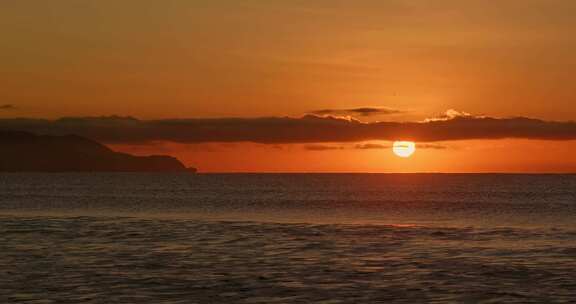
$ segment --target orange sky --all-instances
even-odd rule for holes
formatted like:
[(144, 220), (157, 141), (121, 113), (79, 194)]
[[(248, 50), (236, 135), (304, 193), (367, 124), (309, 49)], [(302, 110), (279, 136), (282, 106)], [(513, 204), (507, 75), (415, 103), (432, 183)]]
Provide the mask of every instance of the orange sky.
[[(400, 110), (398, 114), (355, 117), (365, 121), (419, 121), (453, 109), (493, 117), (531, 117), (551, 121), (570, 121), (576, 118), (576, 87), (573, 82), (576, 59), (576, 2), (568, 0), (507, 0), (490, 3), (478, 0), (463, 1), (393, 0), (289, 0), (173, 0), (77, 1), (71, 0), (35, 1), (0, 1), (0, 66), (0, 118), (122, 115), (146, 119), (220, 117), (300, 116), (316, 110), (382, 107)], [(165, 143), (133, 146), (117, 143), (114, 148), (139, 154), (170, 153), (205, 171), (307, 171), (402, 172), (427, 171), (474, 172), (478, 171), (551, 172), (576, 172), (575, 141), (509, 140), (444, 141), (445, 149), (420, 149), (412, 159), (404, 160), (394, 157), (388, 149), (359, 150), (348, 147), (320, 151), (306, 149), (305, 144), (206, 143), (202, 144)], [(330, 143), (335, 147), (353, 144)]]

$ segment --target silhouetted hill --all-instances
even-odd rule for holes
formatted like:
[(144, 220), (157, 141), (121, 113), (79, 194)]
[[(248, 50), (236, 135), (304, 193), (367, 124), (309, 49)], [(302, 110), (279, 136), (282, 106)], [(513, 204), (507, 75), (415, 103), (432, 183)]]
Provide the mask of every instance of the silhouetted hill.
[(60, 136), (43, 136), (25, 132), (0, 130), (0, 171), (18, 172), (23, 171), (48, 172), (93, 172), (97, 171), (108, 172), (196, 172), (194, 168), (186, 168), (180, 161), (173, 157), (160, 155), (142, 157), (113, 151), (107, 147), (99, 143), (83, 137), (74, 135)]

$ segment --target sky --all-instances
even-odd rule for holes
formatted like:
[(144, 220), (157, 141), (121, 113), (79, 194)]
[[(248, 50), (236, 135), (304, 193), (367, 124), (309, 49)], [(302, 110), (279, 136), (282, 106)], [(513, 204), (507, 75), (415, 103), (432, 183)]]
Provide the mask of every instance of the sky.
[[(21, 0), (0, 2), (0, 126), (51, 134), (76, 133), (102, 142), (117, 150), (141, 155), (170, 154), (205, 172), (576, 172), (576, 88), (573, 75), (576, 65), (576, 2), (568, 0), (506, 0), (494, 2), (475, 0), (305, 0), (109, 0)], [(393, 140), (415, 140), (419, 147), (410, 159), (401, 159), (390, 153)]]

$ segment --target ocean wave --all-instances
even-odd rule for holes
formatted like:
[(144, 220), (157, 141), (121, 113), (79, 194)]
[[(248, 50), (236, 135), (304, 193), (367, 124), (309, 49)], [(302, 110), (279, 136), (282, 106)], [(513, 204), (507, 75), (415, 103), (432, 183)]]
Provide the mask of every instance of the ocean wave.
[(401, 303), (428, 302), (501, 302), (532, 303), (572, 301), (576, 295), (575, 252), (576, 231), (560, 229), (547, 229), (447, 227), (443, 228), (418, 225), (359, 225), (292, 223), (276, 223), (123, 217), (78, 216), (60, 217), (2, 215), (0, 219), (0, 263), (4, 265), (0, 273), (0, 302), (46, 303), (50, 302), (115, 303)]

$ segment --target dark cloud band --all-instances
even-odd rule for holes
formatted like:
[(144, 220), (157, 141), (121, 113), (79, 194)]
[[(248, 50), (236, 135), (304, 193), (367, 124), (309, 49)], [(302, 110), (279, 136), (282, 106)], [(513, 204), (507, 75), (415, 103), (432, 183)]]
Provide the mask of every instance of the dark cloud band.
[(459, 140), (516, 138), (551, 140), (576, 140), (576, 122), (559, 122), (525, 118), (500, 118), (465, 116), (456, 116), (450, 119), (432, 120), (421, 122), (386, 122), (364, 123), (357, 120), (328, 116), (308, 115), (300, 118), (280, 117), (258, 118), (173, 119), (157, 120), (140, 120), (128, 117), (101, 117), (67, 118), (55, 120), (29, 119), (0, 119), (0, 128), (27, 131), (46, 134), (77, 134), (108, 143), (141, 143), (155, 141), (170, 141), (182, 143), (225, 142), (289, 143), (356, 142), (375, 140), (411, 140), (421, 142), (430, 142)]
[(330, 115), (334, 114), (341, 115), (354, 115), (365, 116), (388, 115), (405, 113), (405, 111), (389, 108), (379, 107), (359, 107), (361, 108), (343, 109), (327, 109), (319, 110), (311, 112), (312, 114), (321, 115)]
[(3, 104), (5, 105), (0, 105), (0, 110), (14, 110), (18, 108), (14, 105), (10, 104)]

